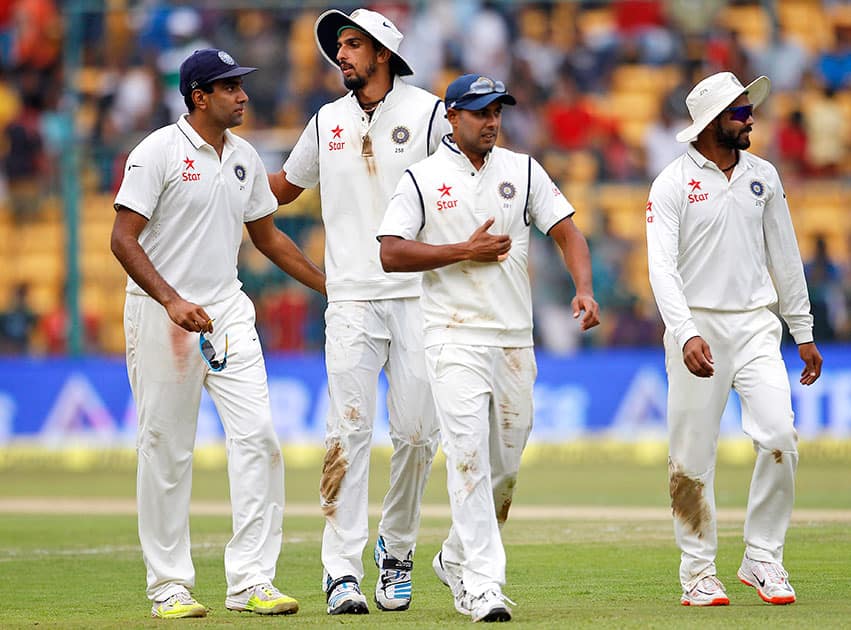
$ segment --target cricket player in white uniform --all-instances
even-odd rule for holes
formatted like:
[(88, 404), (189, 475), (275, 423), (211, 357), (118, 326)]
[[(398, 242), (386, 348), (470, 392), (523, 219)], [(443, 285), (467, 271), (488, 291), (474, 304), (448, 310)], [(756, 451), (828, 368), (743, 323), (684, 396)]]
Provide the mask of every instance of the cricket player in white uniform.
[(186, 59), (180, 68), (180, 88), (190, 112), (173, 124), (153, 132), (130, 153), (115, 204), (116, 213), (111, 242), (112, 251), (128, 273), (125, 322), (127, 370), (138, 414), (137, 471), (138, 528), (147, 574), (147, 592), (155, 618), (205, 617), (207, 609), (190, 595), (196, 579), (190, 552), (189, 515), (193, 451), (202, 386), (214, 400), (225, 431), (234, 533), (225, 550), (224, 561), (227, 584), (226, 609), (264, 614), (295, 613), (299, 604), (272, 585), (281, 548), (284, 499), (283, 460), (271, 417), (265, 365), (255, 326), (255, 310), (237, 278), (237, 255), (245, 226), (254, 245), (284, 271), (311, 288), (324, 293), (324, 276), (273, 223), (272, 215), (278, 207), (257, 151), (228, 129), (242, 124), (247, 96), (242, 86), (242, 76), (256, 69), (238, 66), (227, 52), (203, 48)]
[(682, 605), (726, 605), (730, 601), (716, 573), (717, 538), (714, 490), (714, 475), (720, 419), (732, 388), (740, 395), (743, 431), (753, 440), (756, 456), (744, 529), (745, 553), (737, 576), (745, 585), (753, 586), (764, 601), (779, 605), (796, 601), (783, 564), (784, 541), (794, 500), (794, 479), (798, 458), (787, 370), (780, 352), (781, 322), (771, 309), (775, 307), (788, 325), (805, 366), (799, 382), (810, 386), (821, 374), (822, 359), (813, 341), (812, 320), (802, 264), (782, 184), (774, 165), (747, 152), (754, 110), (767, 97), (771, 83), (763, 76), (744, 87), (732, 73), (722, 71), (697, 83), (685, 100), (694, 123), (676, 136), (679, 141), (689, 143), (686, 153), (664, 169), (652, 184), (646, 214), (650, 282), (666, 328), (664, 339), (669, 386), (668, 407), (670, 488), (676, 539), (681, 552)]
[(379, 373), (383, 368), (389, 384), (387, 402), (393, 448), (389, 489), (385, 498), (373, 557), (380, 571), (374, 597), (380, 610), (406, 610), (411, 602), (411, 571), (420, 515), (420, 503), (437, 445), (437, 426), (426, 374), (422, 343), (421, 284), (419, 274), (387, 274), (381, 268), (375, 236), (393, 189), (408, 166), (434, 152), (448, 128), (441, 99), (400, 79), (413, 71), (397, 51), (403, 35), (380, 13), (359, 9), (348, 16), (334, 9), (319, 16), (315, 28), (317, 43), (326, 60), (340, 68), (349, 94), (326, 105), (311, 119), (280, 172), (270, 175), (271, 186), (281, 204), (290, 202), (304, 190), (321, 183), (321, 206), (326, 238), (325, 257), (329, 302), (326, 313), (326, 362), (330, 401), (326, 432), (326, 452), (320, 491), (326, 522), (322, 546), (323, 582), (330, 614), (367, 614), (367, 602), (358, 585), (364, 576), (362, 553), (368, 539), (368, 473)]
[(384, 269), (396, 272), (424, 271), (422, 300), (428, 373), (435, 401), (447, 465), (447, 480), (452, 518), (450, 533), (432, 564), (439, 578), (452, 589), (456, 609), (476, 621), (508, 621), (512, 614), (500, 587), (504, 586), (506, 557), (499, 532), (511, 505), (522, 453), (533, 424), (533, 386), (537, 371), (533, 348), (531, 295), (528, 272), (528, 254), (531, 222), (557, 242), (578, 291), (572, 302), (574, 319), (580, 317), (583, 331), (598, 324), (598, 306), (593, 297), (590, 256), (586, 240), (571, 219), (574, 210), (539, 164), (532, 157), (496, 147), (503, 105), (516, 104), (501, 82), (473, 74), (461, 76), (448, 86), (445, 101), (453, 135), (445, 136), (436, 154), (410, 167), (400, 181), (378, 232)]

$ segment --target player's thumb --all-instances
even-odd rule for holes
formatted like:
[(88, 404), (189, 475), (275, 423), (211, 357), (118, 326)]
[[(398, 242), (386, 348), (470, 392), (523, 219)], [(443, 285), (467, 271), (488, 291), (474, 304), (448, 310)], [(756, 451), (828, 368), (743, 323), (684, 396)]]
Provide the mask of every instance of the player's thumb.
[(482, 233), (488, 230), (493, 224), (495, 220), (494, 217), (490, 217), (475, 231), (478, 233)]

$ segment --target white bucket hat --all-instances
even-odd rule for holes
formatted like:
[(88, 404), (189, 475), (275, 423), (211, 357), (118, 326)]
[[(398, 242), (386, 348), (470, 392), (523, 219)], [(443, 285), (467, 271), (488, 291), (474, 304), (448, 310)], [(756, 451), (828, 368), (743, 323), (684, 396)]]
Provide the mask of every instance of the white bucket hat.
[(340, 30), (347, 27), (354, 28), (369, 35), (380, 43), (392, 53), (391, 66), (397, 75), (402, 76), (412, 75), (413, 71), (408, 63), (398, 52), (403, 35), (390, 20), (380, 13), (361, 8), (355, 10), (348, 16), (339, 10), (333, 9), (321, 14), (315, 24), (315, 38), (322, 54), (335, 68), (339, 65), (336, 60), (337, 48), (337, 42)]
[(742, 94), (747, 93), (754, 108), (758, 107), (768, 95), (770, 88), (770, 80), (765, 76), (761, 76), (744, 87), (734, 74), (730, 72), (721, 72), (703, 79), (693, 88), (686, 98), (686, 104), (693, 121), (691, 125), (677, 134), (675, 139), (679, 142), (691, 142), (695, 140), (700, 132), (726, 108)]

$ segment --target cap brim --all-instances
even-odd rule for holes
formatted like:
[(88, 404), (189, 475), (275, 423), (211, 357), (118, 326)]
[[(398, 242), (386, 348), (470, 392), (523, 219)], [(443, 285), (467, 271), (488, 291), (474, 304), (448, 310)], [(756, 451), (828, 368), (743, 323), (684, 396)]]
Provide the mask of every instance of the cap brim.
[(251, 73), (257, 70), (257, 68), (251, 67), (235, 67), (221, 74), (214, 76), (208, 81), (211, 82), (222, 79), (241, 76)]
[(497, 101), (510, 106), (516, 105), (516, 99), (508, 93), (492, 93), (483, 95), (474, 95), (471, 97), (463, 97), (453, 102), (446, 104), (447, 109), (451, 109), (477, 111), (483, 109), (493, 102)]
[(677, 133), (675, 137), (678, 142), (684, 143), (696, 140), (700, 132), (726, 108), (741, 95), (746, 93), (755, 110), (767, 97), (770, 91), (770, 81), (768, 77), (763, 75), (759, 77), (747, 85), (742, 91), (737, 93), (730, 98), (719, 103), (716, 107), (709, 111), (699, 120), (695, 121), (688, 127)]
[[(367, 33), (376, 40), (381, 41), (376, 36), (354, 21), (348, 16), (339, 10), (331, 9), (320, 15), (315, 24), (315, 39), (322, 55), (333, 67), (340, 67), (336, 59), (338, 34), (341, 28), (348, 26)], [(393, 68), (399, 76), (407, 76), (415, 74), (407, 62), (401, 55), (390, 51), (394, 59)]]

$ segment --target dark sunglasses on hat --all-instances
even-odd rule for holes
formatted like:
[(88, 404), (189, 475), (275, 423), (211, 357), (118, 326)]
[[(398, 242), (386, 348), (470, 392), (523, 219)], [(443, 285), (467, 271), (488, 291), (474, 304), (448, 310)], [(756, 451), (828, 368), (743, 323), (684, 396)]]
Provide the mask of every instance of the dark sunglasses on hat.
[(225, 346), (224, 355), (220, 361), (215, 358), (216, 352), (210, 340), (201, 332), (199, 339), (199, 345), (201, 354), (204, 360), (212, 371), (219, 372), (225, 368), (227, 363), (228, 345), (228, 337), (226, 333), (225, 337)]
[(730, 118), (735, 121), (745, 123), (752, 116), (754, 107), (751, 103), (746, 105), (726, 108), (721, 112), (730, 112)]

